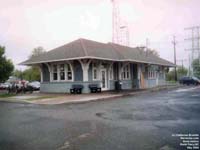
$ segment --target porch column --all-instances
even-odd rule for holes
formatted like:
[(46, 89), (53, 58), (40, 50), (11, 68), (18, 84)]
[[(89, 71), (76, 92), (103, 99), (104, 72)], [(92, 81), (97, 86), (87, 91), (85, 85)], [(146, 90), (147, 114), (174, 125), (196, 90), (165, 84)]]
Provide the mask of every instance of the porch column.
[[(108, 73), (108, 79), (111, 80), (111, 77), (110, 79), (111, 75), (111, 68), (113, 67), (113, 63), (115, 62), (111, 62), (110, 64), (109, 62)], [(113, 73), (112, 75), (112, 80), (113, 78)]]
[[(72, 74), (72, 80), (73, 82), (75, 78), (74, 75), (74, 71), (73, 60), (69, 61), (66, 61), (67, 64), (69, 64)], [(66, 74), (67, 76), (67, 72), (65, 72)], [(65, 69), (65, 71), (66, 71), (66, 70)]]
[(84, 83), (86, 81), (88, 81), (88, 73), (89, 67), (91, 60), (79, 60), (80, 63), (82, 67), (83, 73), (83, 79)]
[(40, 71), (40, 81), (42, 84), (43, 80), (43, 72), (42, 65), (39, 65), (38, 67)]
[(139, 64), (137, 65), (138, 69), (138, 78), (139, 84), (138, 82), (139, 86), (138, 84), (139, 88), (141, 88), (141, 65)]

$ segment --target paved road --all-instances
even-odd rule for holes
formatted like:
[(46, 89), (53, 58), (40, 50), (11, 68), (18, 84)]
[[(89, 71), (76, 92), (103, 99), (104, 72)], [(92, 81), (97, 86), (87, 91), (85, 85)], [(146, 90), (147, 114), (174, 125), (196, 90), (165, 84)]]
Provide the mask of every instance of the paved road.
[(47, 105), (38, 105), (18, 103), (0, 102), (0, 149), (3, 150), (52, 150), (76, 150), (80, 149), (87, 150), (150, 150), (162, 149), (164, 150), (171, 149), (182, 149), (179, 145), (180, 141), (178, 137), (174, 137), (171, 135), (179, 133), (184, 134), (200, 134), (200, 87), (196, 88), (191, 87), (186, 89), (181, 89), (170, 91), (164, 91), (144, 94), (137, 96), (115, 99), (107, 101), (92, 102), (83, 104), (59, 105), (55, 105), (51, 106)]

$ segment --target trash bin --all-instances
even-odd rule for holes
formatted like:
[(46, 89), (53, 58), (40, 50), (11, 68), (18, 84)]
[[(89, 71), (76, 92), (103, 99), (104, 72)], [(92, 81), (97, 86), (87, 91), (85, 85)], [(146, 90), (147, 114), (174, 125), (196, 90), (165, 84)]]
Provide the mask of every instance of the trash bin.
[(120, 81), (116, 81), (115, 84), (115, 90), (117, 91), (121, 91), (122, 89), (122, 82)]

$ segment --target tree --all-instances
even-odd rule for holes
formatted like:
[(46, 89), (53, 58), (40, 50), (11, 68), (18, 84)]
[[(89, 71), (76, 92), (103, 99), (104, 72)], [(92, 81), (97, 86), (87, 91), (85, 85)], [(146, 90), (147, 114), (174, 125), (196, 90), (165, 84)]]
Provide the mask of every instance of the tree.
[[(147, 50), (146, 47), (145, 46), (141, 46), (139, 47), (135, 47), (138, 49), (142, 52), (148, 54), (146, 55), (150, 54), (154, 55), (158, 57), (160, 56), (158, 52), (159, 51), (157, 51), (154, 49), (147, 48)], [(145, 52), (145, 48), (146, 50)]]
[[(30, 81), (40, 81), (40, 71), (38, 66), (32, 66), (23, 71), (17, 70), (14, 71), (13, 75), (21, 79), (24, 79)], [(41, 47), (36, 47), (38, 48), (34, 48), (30, 56), (29, 57), (29, 58), (41, 55), (41, 54), (45, 53), (45, 50)]]
[(152, 54), (158, 57), (160, 56), (158, 52), (156, 50), (152, 49), (147, 49), (147, 53), (150, 54)]
[(14, 66), (11, 60), (6, 58), (5, 53), (5, 47), (0, 46), (0, 82), (3, 82), (7, 80), (12, 73), (14, 69)]
[(43, 47), (39, 46), (39, 47), (34, 48), (30, 56), (28, 57), (30, 58), (36, 56), (38, 56), (46, 52)]
[(194, 59), (192, 63), (193, 71), (195, 77), (199, 77), (200, 79), (200, 64), (199, 59)]
[[(184, 67), (179, 67), (181, 66), (177, 67), (177, 78), (180, 79), (182, 77), (187, 75), (188, 71), (189, 70)], [(174, 80), (175, 69), (173, 69), (167, 73), (166, 76), (166, 80), (170, 81)]]
[[(40, 71), (38, 66), (33, 66), (29, 68), (30, 69), (25, 70), (24, 75), (25, 73), (25, 79), (31, 81), (35, 80), (40, 81)], [(43, 47), (39, 46), (39, 47), (33, 49), (32, 53), (30, 57), (33, 57), (38, 56), (46, 52)]]

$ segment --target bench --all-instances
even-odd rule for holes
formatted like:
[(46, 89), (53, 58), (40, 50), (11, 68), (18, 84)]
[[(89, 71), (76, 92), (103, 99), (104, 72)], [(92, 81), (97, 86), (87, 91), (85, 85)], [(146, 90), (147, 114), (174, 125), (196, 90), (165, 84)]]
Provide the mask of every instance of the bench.
[(79, 84), (76, 84), (72, 85), (72, 86), (70, 90), (70, 93), (73, 94), (81, 94), (82, 93), (83, 85)]
[(93, 93), (101, 92), (101, 87), (100, 87), (96, 84), (89, 84), (89, 86), (88, 86), (92, 94)]

